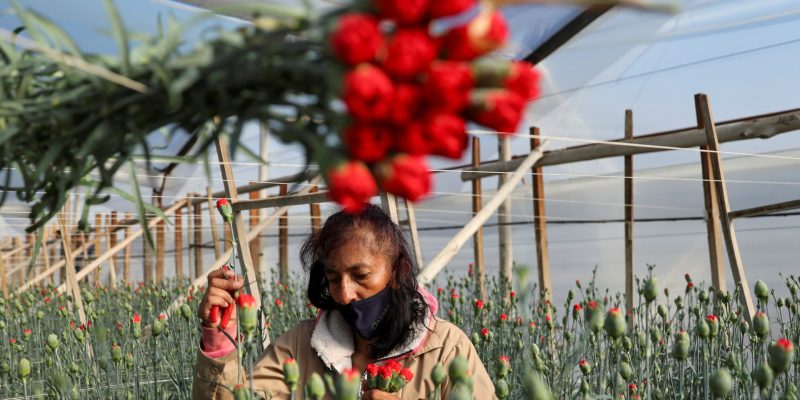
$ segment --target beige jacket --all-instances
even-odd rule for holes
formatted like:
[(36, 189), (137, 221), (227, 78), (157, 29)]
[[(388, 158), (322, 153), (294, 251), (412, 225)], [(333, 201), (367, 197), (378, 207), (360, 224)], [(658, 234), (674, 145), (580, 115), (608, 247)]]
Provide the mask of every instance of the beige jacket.
[[(270, 344), (259, 359), (253, 370), (253, 384), (256, 394), (275, 399), (289, 399), (288, 389), (283, 380), (282, 360), (294, 357), (300, 369), (300, 376), (297, 399), (302, 399), (302, 389), (305, 382), (312, 373), (336, 375), (345, 369), (351, 367), (351, 357), (354, 351), (352, 334), (348, 325), (337, 311), (321, 312), (316, 320), (304, 320)], [(390, 354), (386, 359), (395, 358), (405, 367), (410, 369), (415, 376), (398, 394), (401, 399), (422, 400), (432, 396), (434, 386), (430, 376), (432, 368), (439, 362), (446, 367), (457, 354), (462, 354), (467, 358), (474, 381), (474, 400), (496, 400), (493, 384), (474, 347), (463, 331), (449, 322), (430, 316), (427, 323), (431, 330), (421, 327), (415, 330), (415, 338), (409, 345)], [(193, 399), (232, 399), (232, 394), (225, 386), (232, 388), (237, 378), (237, 357), (235, 351), (216, 359), (209, 358), (202, 351), (198, 351), (194, 372)], [(446, 399), (450, 389), (449, 381), (444, 381), (442, 399)], [(428, 294), (429, 301), (435, 313), (435, 300)]]

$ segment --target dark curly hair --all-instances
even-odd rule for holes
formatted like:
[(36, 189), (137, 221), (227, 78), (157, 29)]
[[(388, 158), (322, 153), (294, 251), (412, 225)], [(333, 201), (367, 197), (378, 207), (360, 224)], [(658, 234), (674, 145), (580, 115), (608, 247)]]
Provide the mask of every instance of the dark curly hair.
[(389, 313), (392, 317), (381, 320), (376, 330), (376, 336), (369, 348), (371, 356), (377, 359), (386, 356), (393, 350), (410, 342), (413, 338), (413, 324), (424, 324), (428, 306), (423, 296), (418, 290), (416, 276), (418, 272), (412, 260), (408, 246), (401, 230), (382, 209), (374, 205), (369, 205), (360, 213), (352, 214), (341, 211), (330, 216), (318, 232), (309, 236), (305, 241), (300, 252), (300, 259), (309, 276), (307, 295), (309, 302), (318, 308), (325, 310), (333, 310), (338, 306), (330, 294), (329, 285), (324, 272), (324, 260), (334, 250), (355, 236), (368, 234), (372, 237), (366, 237), (376, 250), (389, 256), (392, 278), (389, 285), (390, 297)]

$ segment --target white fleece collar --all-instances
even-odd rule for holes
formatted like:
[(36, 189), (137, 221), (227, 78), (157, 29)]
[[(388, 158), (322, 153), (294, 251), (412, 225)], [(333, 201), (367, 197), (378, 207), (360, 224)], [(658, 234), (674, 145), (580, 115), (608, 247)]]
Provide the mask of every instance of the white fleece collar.
[[(355, 350), (352, 330), (342, 316), (338, 310), (320, 310), (311, 338), (310, 344), (327, 367), (340, 373), (347, 369), (352, 367), (352, 356)], [(413, 340), (406, 345), (396, 349), (382, 359), (390, 359), (411, 352), (412, 354), (421, 349), (428, 337), (430, 332), (427, 327), (431, 327), (433, 323), (433, 317), (438, 307), (438, 303), (435, 298), (425, 291), (420, 289), (428, 304), (430, 311), (424, 324), (416, 324), (413, 328)]]

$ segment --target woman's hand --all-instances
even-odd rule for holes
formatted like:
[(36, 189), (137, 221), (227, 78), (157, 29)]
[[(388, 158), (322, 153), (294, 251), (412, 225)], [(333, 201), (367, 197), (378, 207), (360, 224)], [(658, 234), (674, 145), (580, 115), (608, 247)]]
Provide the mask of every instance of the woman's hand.
[(401, 399), (393, 394), (382, 391), (376, 389), (372, 389), (364, 392), (362, 400), (398, 400)]
[(234, 271), (228, 270), (224, 267), (210, 272), (207, 277), (208, 283), (206, 292), (198, 308), (198, 315), (204, 327), (213, 328), (219, 327), (221, 311), (215, 320), (211, 320), (211, 311), (212, 307), (217, 306), (221, 309), (229, 307), (235, 307), (235, 301), (233, 294), (243, 286), (244, 282), (243, 277), (235, 275)]

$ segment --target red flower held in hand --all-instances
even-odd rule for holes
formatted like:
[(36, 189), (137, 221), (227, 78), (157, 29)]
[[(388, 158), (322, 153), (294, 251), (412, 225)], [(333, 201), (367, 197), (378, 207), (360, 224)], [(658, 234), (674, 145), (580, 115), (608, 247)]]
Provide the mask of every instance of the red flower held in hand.
[(386, 162), (380, 164), (378, 168), (380, 180), (380, 185), (388, 192), (394, 194), (412, 201), (416, 201), (429, 193), (431, 186), (431, 175), (424, 157), (403, 154), (399, 154)]
[(437, 113), (428, 117), (425, 121), (425, 130), (424, 134), (429, 154), (442, 156), (454, 159), (460, 159), (468, 145), (468, 137), (466, 131), (466, 124), (464, 120), (458, 116), (453, 114)]
[[(411, 24), (419, 22), (424, 18), (429, 2), (428, 0), (376, 0), (375, 5), (381, 16), (401, 24)], [(439, 0), (432, 0), (433, 3), (442, 2)]]
[(414, 375), (413, 374), (409, 369), (405, 368), (403, 368), (399, 373), (400, 376), (407, 382), (411, 381)]
[(344, 88), (342, 98), (352, 116), (357, 120), (364, 121), (379, 121), (386, 120), (391, 113), (394, 95), (394, 88), (390, 79), (380, 68), (367, 64), (363, 64), (356, 67), (344, 76)]
[(328, 171), (327, 178), (327, 182), (329, 189), (328, 195), (333, 200), (340, 204), (346, 212), (353, 213), (361, 212), (368, 201), (377, 193), (378, 189), (374, 179), (367, 166), (360, 162), (354, 161), (348, 161)]
[(492, 129), (496, 130), (500, 134), (514, 134), (521, 119), (526, 103), (524, 99), (515, 93), (505, 90), (492, 90), (488, 91), (481, 91), (473, 96), (471, 100), (473, 111), (473, 120), (478, 123)]
[(373, 364), (369, 364), (366, 369), (367, 373), (370, 377), (374, 377), (378, 375), (379, 368), (377, 365)]
[(475, 0), (434, 0), (430, 2), (428, 13), (431, 18), (439, 18), (459, 14), (469, 9), (475, 5)]
[(354, 159), (368, 163), (377, 162), (385, 158), (392, 144), (393, 138), (391, 130), (387, 127), (374, 124), (357, 124), (347, 127), (344, 134), (344, 141), (348, 149), (350, 156)]
[(393, 372), (391, 368), (390, 368), (386, 365), (379, 367), (378, 372), (379, 376), (386, 380), (391, 379)]
[(355, 65), (366, 62), (370, 62), (374, 60), (378, 50), (383, 44), (383, 37), (379, 29), (378, 20), (370, 15), (362, 13), (349, 13), (340, 17), (335, 28), (330, 37), (330, 45), (333, 52), (340, 60), (349, 65)]
[(424, 81), (422, 90), (425, 95), (426, 101), (431, 109), (449, 112), (458, 113), (468, 104), (469, 98), (469, 93), (475, 85), (473, 74), (468, 64), (464, 62), (444, 61), (437, 61), (432, 64)]
[(409, 80), (417, 77), (428, 69), (432, 62), (436, 59), (437, 51), (435, 43), (425, 30), (419, 29), (404, 29), (400, 28), (392, 37), (387, 44), (385, 57), (382, 61), (383, 66), (390, 76), (400, 80)]
[(509, 29), (504, 17), (499, 11), (487, 11), (481, 13), (466, 25), (455, 28), (446, 34), (443, 38), (443, 50), (448, 59), (456, 60), (469, 61), (498, 48), (504, 43), (509, 34)]

